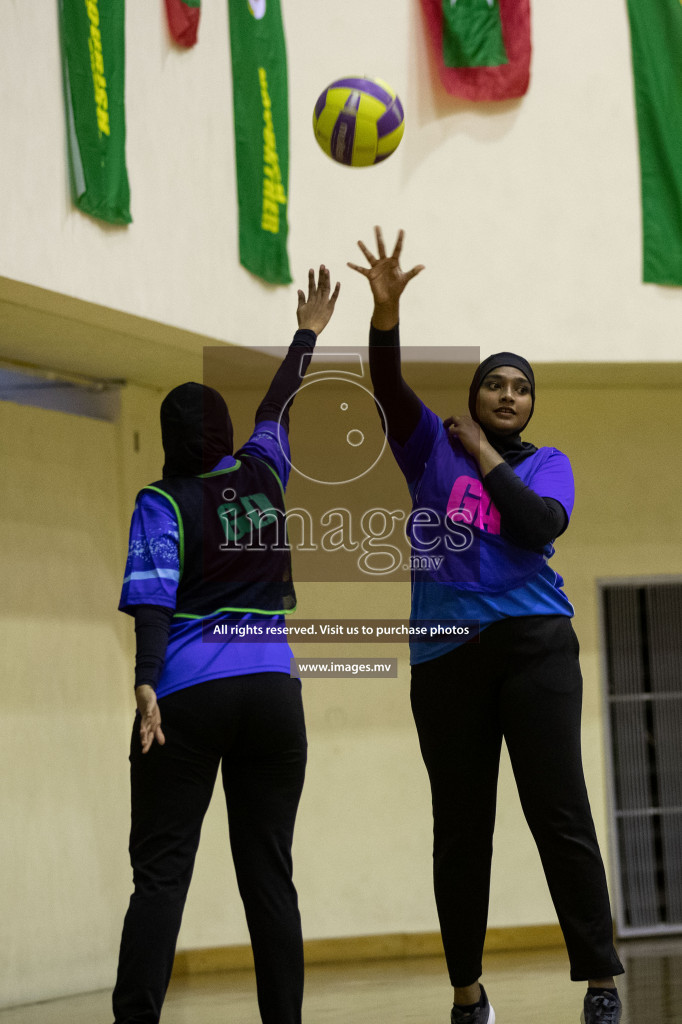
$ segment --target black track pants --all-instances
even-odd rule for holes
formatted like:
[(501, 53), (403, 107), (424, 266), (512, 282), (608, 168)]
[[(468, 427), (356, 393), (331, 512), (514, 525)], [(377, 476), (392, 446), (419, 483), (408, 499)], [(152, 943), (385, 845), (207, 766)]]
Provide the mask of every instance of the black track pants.
[(468, 644), (435, 659), (413, 666), (411, 699), (421, 747), (431, 784), (434, 819), (434, 879), (436, 902), (452, 985), (467, 986), (480, 976), (488, 909), (493, 834), (501, 741), (505, 739), (526, 820), (535, 839), (569, 955), (572, 980), (599, 979), (624, 972), (613, 946), (612, 921), (604, 869), (597, 841), (583, 775), (580, 736), (582, 689), (578, 642), (568, 616), (530, 616), (501, 620), (482, 631), (479, 644)]
[(303, 989), (303, 948), (296, 890), (293, 883), (291, 849), (295, 819), (304, 779), (307, 747), (300, 682), (280, 673), (259, 673), (202, 683), (159, 699), (165, 743), (142, 755), (136, 717), (131, 745), (132, 818), (130, 852), (135, 887), (124, 924), (113, 1004), (116, 1024), (157, 1024), (170, 977), (177, 938), (203, 822), (221, 761), (233, 860), (252, 942), (260, 1013), (264, 1024), (300, 1024)]

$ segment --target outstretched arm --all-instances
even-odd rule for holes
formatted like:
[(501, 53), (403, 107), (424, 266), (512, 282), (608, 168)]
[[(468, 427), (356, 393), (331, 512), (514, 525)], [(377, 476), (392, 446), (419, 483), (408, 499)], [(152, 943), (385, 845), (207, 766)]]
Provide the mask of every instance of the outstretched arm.
[(309, 363), (317, 338), (332, 317), (340, 288), (339, 282), (331, 293), (329, 270), (321, 264), (317, 282), (314, 270), (310, 269), (308, 277), (308, 296), (299, 288), (297, 313), (298, 327), (288, 351), (256, 413), (255, 424), (266, 420), (279, 421), (288, 432), (289, 420), (289, 411), (295, 394), (300, 386), (302, 377)]
[(421, 401), (402, 378), (399, 342), (399, 312), (400, 296), (411, 279), (421, 272), (424, 266), (418, 265), (406, 272), (402, 271), (399, 261), (405, 232), (400, 230), (392, 255), (387, 255), (381, 229), (376, 227), (377, 256), (373, 255), (361, 240), (358, 244), (370, 267), (362, 267), (353, 263), (347, 265), (368, 279), (374, 300), (374, 307), (370, 328), (369, 354), (371, 376), (385, 431), (401, 445), (405, 444), (418, 424), (421, 414)]

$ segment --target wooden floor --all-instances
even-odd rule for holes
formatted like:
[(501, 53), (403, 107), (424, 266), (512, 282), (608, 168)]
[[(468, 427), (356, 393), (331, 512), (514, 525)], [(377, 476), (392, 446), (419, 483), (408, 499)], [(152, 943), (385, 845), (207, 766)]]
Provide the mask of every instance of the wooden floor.
[[(442, 959), (413, 959), (310, 967), (307, 972), (304, 1013), (306, 1024), (448, 1024), (451, 994)], [(496, 1012), (497, 1024), (578, 1024), (585, 986), (568, 981), (567, 960), (562, 950), (537, 952), (487, 955), (483, 980)], [(618, 948), (628, 971), (618, 987), (625, 1007), (622, 1024), (682, 1024), (682, 939), (622, 943)], [(172, 982), (168, 995), (161, 1024), (259, 1024), (253, 975), (247, 971), (189, 977)], [(111, 1024), (110, 992), (100, 992), (0, 1011), (0, 1024)]]

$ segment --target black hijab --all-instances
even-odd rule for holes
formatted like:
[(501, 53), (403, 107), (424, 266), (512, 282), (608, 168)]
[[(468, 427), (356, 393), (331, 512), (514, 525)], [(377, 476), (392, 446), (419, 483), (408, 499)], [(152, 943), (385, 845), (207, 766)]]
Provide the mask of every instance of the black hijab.
[(198, 383), (189, 382), (177, 387), (168, 394), (162, 403), (160, 412), (162, 437), (165, 457), (162, 477), (192, 476), (211, 471), (223, 457), (233, 453), (233, 429), (227, 406), (221, 395), (214, 389)]
[[(521, 430), (525, 429), (534, 411), (535, 395), (535, 382), (533, 370), (527, 360), (520, 356), (510, 352), (501, 352), (488, 357), (480, 364), (475, 373), (470, 387), (469, 398), (469, 410), (473, 420), (479, 422), (476, 410), (478, 392), (486, 376), (499, 366), (510, 366), (518, 370), (529, 380), (532, 401), (530, 413)], [(482, 428), (488, 441), (510, 466), (517, 464), (538, 450), (533, 444), (521, 441), (520, 431), (510, 435), (502, 435), (486, 428)]]

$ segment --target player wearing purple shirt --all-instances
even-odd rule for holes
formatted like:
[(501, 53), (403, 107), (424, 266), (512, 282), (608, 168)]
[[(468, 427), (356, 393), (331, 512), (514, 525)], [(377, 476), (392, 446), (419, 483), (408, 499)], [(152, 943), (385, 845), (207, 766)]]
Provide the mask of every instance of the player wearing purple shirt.
[(421, 268), (401, 271), (402, 231), (390, 257), (376, 228), (377, 256), (359, 242), (370, 267), (348, 264), (368, 279), (375, 303), (370, 332), (370, 372), (393, 455), (404, 474), (413, 503), (409, 526), (413, 552), (412, 619), (477, 619), (481, 626), (475, 642), (414, 643), (412, 650), (412, 707), (431, 786), (434, 821), (434, 888), (446, 958), (454, 993), (451, 1024), (494, 1024), (495, 1015), (479, 979), (487, 920), (495, 809), (501, 742), (505, 739), (526, 819), (536, 842), (569, 955), (572, 980), (589, 982), (583, 1010), (583, 1024), (619, 1024), (621, 1008), (613, 976), (624, 971), (613, 945), (611, 914), (606, 881), (583, 776), (580, 741), (582, 682), (571, 605), (563, 591), (563, 582), (549, 565), (555, 539), (567, 528), (573, 506), (573, 479), (568, 458), (554, 448), (537, 448), (519, 437), (532, 415), (535, 398), (534, 374), (527, 361), (514, 353), (499, 353), (483, 361), (471, 384), (468, 415), (455, 415), (444, 421), (427, 409), (402, 378), (398, 331), (400, 294)]
[(291, 651), (285, 639), (266, 642), (203, 643), (203, 624), (215, 620), (240, 627), (278, 625), (295, 605), (290, 553), (283, 527), (285, 513), (283, 497), (289, 471), (288, 414), (318, 336), (333, 314), (339, 286), (331, 293), (329, 271), (320, 266), (318, 281), (310, 270), (307, 296), (298, 291), (298, 331), (256, 414), (256, 426), (246, 444), (233, 454), (232, 424), (224, 399), (216, 390), (191, 382), (173, 389), (160, 406), (165, 461), (162, 479), (140, 491), (134, 510), (120, 608), (135, 618), (137, 649), (135, 672), (137, 712), (130, 748), (132, 806), (130, 844), (134, 889), (124, 923), (113, 1003), (116, 1024), (158, 1023), (172, 968), (175, 947), (204, 817), (220, 766), (227, 807), (231, 849), (253, 949), (259, 1009), (263, 1024), (300, 1024), (303, 988), (303, 945), (291, 853), (294, 825), (304, 778), (307, 748), (300, 680), (290, 678)]
[[(465, 619), (480, 623), (481, 629), (505, 617), (543, 614), (573, 616), (573, 608), (563, 592), (563, 579), (547, 564), (555, 551), (548, 535), (539, 533), (532, 547), (510, 544), (506, 521), (503, 533), (501, 514), (486, 486), (494, 487), (495, 481), (483, 484), (477, 462), (435, 413), (419, 402), (417, 425), (402, 445), (389, 435), (391, 450), (406, 479), (413, 503), (409, 529), (413, 552), (422, 556), (412, 571), (412, 618), (416, 620)], [(503, 462), (497, 476), (517, 487), (519, 481), (534, 492), (528, 498), (541, 494), (549, 503), (539, 510), (527, 510), (521, 521), (526, 532), (533, 528), (533, 514), (549, 516), (549, 529), (560, 532), (559, 523), (567, 524), (574, 501), (573, 478), (568, 458), (554, 448), (524, 451), (512, 471)], [(390, 331), (388, 338), (372, 328), (372, 343), (378, 388), (389, 410), (396, 404), (396, 392), (382, 384), (382, 355), (377, 349), (389, 339), (394, 344), (398, 336)], [(411, 664), (432, 660), (464, 642), (461, 638), (437, 643), (412, 643)]]
[[(138, 496), (131, 523), (129, 549), (119, 609), (135, 615), (140, 606), (150, 606), (175, 612), (180, 575), (178, 514), (162, 480), (158, 485), (143, 489)], [(152, 680), (158, 698), (204, 681), (257, 672), (278, 672), (288, 674), (292, 653), (286, 641), (257, 643), (232, 640), (239, 633), (223, 633), (224, 641), (220, 643), (202, 643), (205, 616), (188, 617), (172, 616), (169, 633), (157, 683)], [(217, 463), (213, 472), (221, 477), (221, 483), (230, 483), (232, 474), (249, 459), (270, 466), (285, 490), (290, 468), (288, 433), (280, 423), (260, 419), (249, 439), (235, 455), (226, 456)], [(212, 612), (220, 616), (221, 623), (275, 625), (282, 624), (284, 612), (267, 617), (262, 610), (222, 610), (219, 600)], [(295, 349), (303, 353), (304, 333), (298, 332), (294, 343)], [(143, 667), (145, 654), (138, 651)]]

